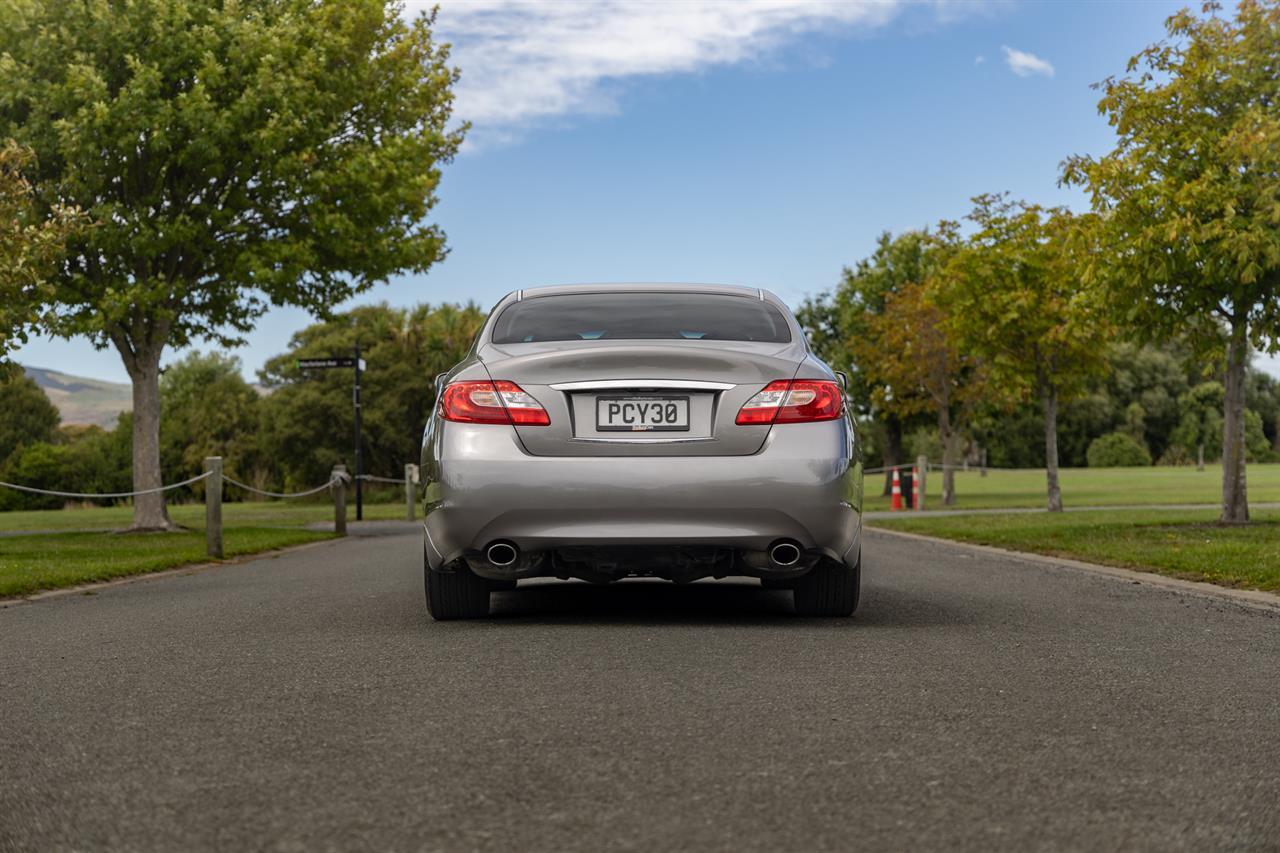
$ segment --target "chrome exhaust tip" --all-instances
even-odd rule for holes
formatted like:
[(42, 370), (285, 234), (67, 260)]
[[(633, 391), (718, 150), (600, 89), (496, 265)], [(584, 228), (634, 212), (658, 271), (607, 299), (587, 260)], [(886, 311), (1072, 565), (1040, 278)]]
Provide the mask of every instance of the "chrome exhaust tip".
[(499, 541), (490, 544), (486, 549), (485, 553), (487, 561), (492, 565), (498, 567), (507, 567), (512, 565), (519, 559), (519, 552), (515, 545), (509, 542)]
[(792, 567), (798, 563), (802, 555), (800, 544), (790, 541), (785, 540), (774, 543), (768, 551), (770, 560), (775, 566), (785, 568)]

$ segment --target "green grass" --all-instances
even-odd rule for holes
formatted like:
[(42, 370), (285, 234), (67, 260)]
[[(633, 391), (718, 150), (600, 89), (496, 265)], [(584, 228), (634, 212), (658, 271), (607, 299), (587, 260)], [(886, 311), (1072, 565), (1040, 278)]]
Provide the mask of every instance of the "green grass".
[[(52, 510), (0, 512), (0, 531), (40, 531), (115, 530), (127, 527), (132, 517), (132, 508), (127, 506)], [(223, 506), (224, 525), (277, 526), (300, 526), (310, 522), (331, 521), (333, 517), (333, 504), (326, 502), (296, 502), (271, 501), (263, 502), (227, 503)], [(202, 504), (170, 505), (169, 510), (171, 520), (182, 526), (203, 529), (205, 508)], [(405, 517), (404, 503), (365, 503), (365, 518), (371, 520), (398, 519)], [(355, 519), (354, 503), (348, 503), (348, 521)]]
[[(92, 532), (76, 532), (0, 537), (0, 597), (23, 595), (40, 590), (51, 589), (157, 571), (206, 561), (204, 530), (191, 530), (174, 533), (124, 534)], [(227, 557), (251, 554), (304, 543), (332, 538), (332, 534), (299, 528), (236, 526), (224, 528), (224, 549)]]
[(1217, 512), (1206, 510), (1135, 510), (1122, 513), (1089, 512), (1057, 514), (992, 514), (961, 516), (901, 517), (871, 521), (867, 525), (1048, 555), (1071, 557), (1093, 562), (1236, 587), (1280, 591), (1280, 510), (1255, 511), (1250, 525), (1222, 527), (1215, 523)]
[[(1085, 469), (1062, 469), (1060, 477), (1064, 502), (1068, 506), (1166, 505), (1171, 504), (1217, 504), (1221, 497), (1221, 468), (1208, 466), (1200, 473), (1192, 467), (1166, 467)], [(975, 471), (956, 471), (956, 509), (1045, 507), (1046, 494), (1045, 473), (1041, 470), (990, 471), (985, 478)], [(1280, 464), (1249, 465), (1247, 473), (1250, 502), (1280, 502)], [(866, 477), (866, 510), (889, 510), (890, 498), (879, 494), (883, 483), (881, 474)], [(942, 472), (930, 471), (927, 480), (926, 510), (941, 509)]]
[[(132, 509), (126, 506), (0, 513), (0, 537), (0, 597), (24, 595), (39, 591), (157, 571), (206, 561), (203, 504), (169, 506), (171, 520), (188, 529), (173, 533), (147, 534), (124, 534), (116, 532), (130, 524)], [(333, 508), (329, 502), (274, 502), (224, 503), (224, 550), (227, 557), (241, 556), (333, 537), (330, 533), (304, 529), (308, 523), (333, 520)], [(364, 514), (367, 520), (403, 519), (405, 511), (403, 503), (365, 503)], [(354, 521), (354, 506), (348, 506), (348, 521)]]

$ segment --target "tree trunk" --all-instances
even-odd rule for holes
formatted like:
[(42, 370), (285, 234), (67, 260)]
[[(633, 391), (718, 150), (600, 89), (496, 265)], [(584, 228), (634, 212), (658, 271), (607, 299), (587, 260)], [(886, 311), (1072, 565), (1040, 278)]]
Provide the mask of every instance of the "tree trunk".
[(1223, 485), (1221, 522), (1231, 524), (1247, 523), (1249, 519), (1246, 482), (1244, 405), (1245, 401), (1245, 381), (1249, 350), (1246, 319), (1238, 318), (1232, 322), (1230, 341), (1228, 345), (1225, 384), (1223, 448)]
[(1047, 382), (1042, 388), (1042, 397), (1044, 417), (1047, 487), (1047, 509), (1051, 512), (1062, 512), (1063, 508), (1059, 480), (1058, 432), (1057, 428), (1058, 400), (1057, 388)]
[(943, 471), (942, 500), (944, 506), (952, 506), (955, 502), (955, 467), (954, 463), (955, 449), (955, 436), (952, 428), (949, 410), (944, 407), (939, 410), (938, 423), (943, 455), (942, 460)]
[[(156, 489), (163, 485), (161, 468), (159, 434), (160, 418), (159, 365), (164, 343), (153, 342), (139, 343), (125, 340), (122, 336), (113, 336), (131, 379), (133, 407), (132, 423), (133, 479), (133, 491)], [(134, 531), (171, 530), (174, 526), (168, 517), (163, 493), (156, 492), (134, 497), (133, 521), (129, 529)]]
[(883, 496), (891, 496), (893, 467), (901, 463), (902, 457), (902, 423), (899, 418), (891, 416), (885, 419), (885, 446), (883, 455), (886, 468)]
[(1203, 442), (1198, 445), (1197, 452), (1197, 471), (1204, 471), (1205, 466), (1204, 461), (1204, 452), (1205, 446)]

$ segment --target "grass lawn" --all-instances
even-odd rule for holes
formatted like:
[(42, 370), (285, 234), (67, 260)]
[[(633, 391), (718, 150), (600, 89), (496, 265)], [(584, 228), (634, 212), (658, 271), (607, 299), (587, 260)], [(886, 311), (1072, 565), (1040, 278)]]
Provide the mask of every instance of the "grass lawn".
[[(22, 595), (37, 591), (151, 572), (207, 561), (203, 529), (175, 533), (137, 534), (126, 535), (96, 532), (74, 532), (0, 537), (0, 597)], [(227, 557), (256, 553), (292, 545), (332, 538), (332, 534), (299, 528), (235, 526), (224, 528), (224, 546)]]
[[(1064, 502), (1068, 506), (1164, 505), (1173, 504), (1217, 504), (1221, 498), (1221, 467), (1206, 466), (1206, 470), (1200, 473), (1192, 467), (1164, 467), (1084, 469), (1062, 469), (1060, 477)], [(990, 471), (984, 479), (977, 470), (956, 472), (956, 509), (1044, 507), (1046, 499), (1045, 473), (1041, 470)], [(1249, 499), (1254, 503), (1280, 502), (1280, 464), (1249, 465), (1247, 472)], [(866, 510), (888, 510), (891, 498), (880, 495), (883, 474), (866, 476)], [(930, 471), (927, 480), (926, 510), (941, 509), (942, 472)]]
[[(132, 511), (129, 506), (0, 513), (0, 535), (0, 557), (0, 597), (23, 595), (38, 591), (162, 570), (206, 561), (203, 504), (169, 506), (170, 519), (190, 530), (164, 534), (122, 534), (111, 532), (128, 526)], [(227, 558), (332, 538), (332, 534), (304, 529), (309, 522), (333, 520), (333, 507), (329, 502), (276, 502), (224, 503), (224, 547)], [(367, 520), (402, 519), (405, 513), (404, 503), (365, 503), (364, 514)], [(354, 521), (354, 505), (348, 505), (348, 521)]]
[(1217, 511), (1195, 510), (1137, 510), (1120, 513), (1089, 512), (1056, 514), (992, 514), (963, 516), (905, 517), (868, 521), (868, 525), (1048, 555), (1071, 557), (1102, 564), (1139, 569), (1182, 578), (1207, 581), (1228, 586), (1280, 591), (1280, 510), (1254, 511), (1254, 522), (1246, 526), (1223, 527), (1216, 524)]
[[(127, 506), (72, 509), (0, 512), (0, 531), (38, 531), (113, 530), (127, 527), (132, 517), (132, 508)], [(225, 503), (223, 507), (224, 526), (245, 525), (262, 527), (285, 526), (300, 526), (310, 522), (331, 521), (333, 517), (332, 503), (326, 502), (292, 502), (280, 501)], [(171, 520), (182, 526), (203, 529), (205, 508), (202, 504), (170, 505), (169, 510)], [(405, 515), (404, 503), (365, 503), (364, 510), (365, 520), (402, 519)], [(355, 521), (355, 511), (353, 499), (348, 498), (348, 521)]]

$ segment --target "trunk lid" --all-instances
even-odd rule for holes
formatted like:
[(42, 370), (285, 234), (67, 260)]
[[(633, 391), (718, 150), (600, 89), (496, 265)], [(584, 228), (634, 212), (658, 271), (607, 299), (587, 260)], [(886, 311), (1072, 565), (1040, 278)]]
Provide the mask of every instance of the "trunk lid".
[[(738, 426), (734, 421), (743, 403), (773, 380), (793, 378), (806, 354), (802, 344), (735, 341), (673, 340), (669, 341), (587, 340), (482, 345), (478, 354), (493, 380), (512, 380), (546, 407), (551, 425), (515, 427), (527, 452), (541, 456), (676, 456), (749, 455), (758, 451), (769, 433), (769, 425)], [(674, 405), (687, 412), (685, 428), (635, 428), (631, 431), (600, 429), (609, 402), (630, 403), (630, 411), (657, 403)]]

